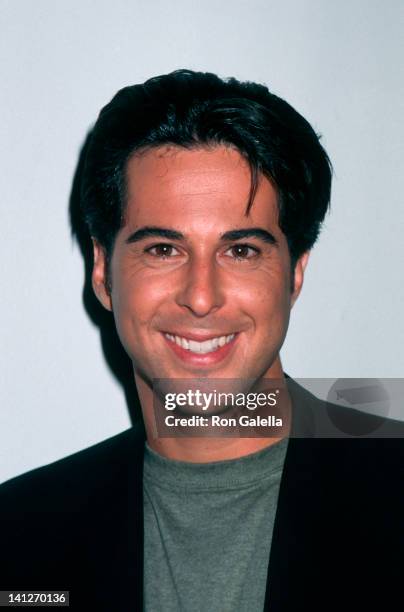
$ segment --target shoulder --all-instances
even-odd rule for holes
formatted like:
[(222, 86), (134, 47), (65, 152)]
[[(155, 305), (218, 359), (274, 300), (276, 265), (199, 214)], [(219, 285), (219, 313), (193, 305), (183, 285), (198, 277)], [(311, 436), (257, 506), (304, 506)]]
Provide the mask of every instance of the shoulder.
[(51, 588), (60, 589), (60, 584), (73, 586), (77, 590), (82, 589), (82, 580), (85, 575), (90, 582), (90, 569), (94, 568), (94, 577), (106, 564), (105, 559), (112, 559), (117, 547), (116, 541), (123, 541), (123, 531), (127, 530), (127, 515), (129, 506), (133, 517), (138, 511), (141, 501), (141, 470), (144, 443), (143, 430), (140, 425), (75, 454), (7, 481), (0, 486), (0, 538), (2, 549), (0, 564), (0, 586), (14, 589)]
[(293, 448), (310, 450), (313, 454), (312, 459), (321, 464), (330, 476), (337, 473), (348, 480), (358, 481), (359, 475), (363, 482), (367, 479), (375, 482), (378, 478), (388, 485), (390, 478), (394, 479), (404, 471), (404, 422), (372, 415), (361, 411), (321, 400), (290, 378), (286, 381), (292, 398), (293, 409), (292, 426)]
[(33, 470), (7, 481), (0, 486), (0, 516), (6, 512), (21, 509), (22, 505), (28, 504), (31, 511), (49, 510), (60, 503), (71, 508), (80, 503), (80, 499), (84, 497), (88, 500), (88, 496), (105, 487), (105, 482), (121, 481), (128, 469), (133, 469), (137, 456), (143, 452), (143, 439), (141, 427), (134, 427), (97, 444), (60, 460)]
[[(338, 539), (351, 549), (351, 543), (346, 539), (363, 537), (366, 544), (369, 533), (373, 532), (373, 543), (377, 538), (381, 550), (385, 547), (395, 551), (396, 528), (401, 524), (404, 511), (404, 491), (402, 485), (404, 477), (404, 426), (400, 421), (384, 419), (383, 424), (374, 421), (374, 417), (320, 400), (293, 382), (294, 417), (300, 419), (298, 432), (289, 442), (282, 483), (281, 495), (282, 508), (286, 516), (297, 512), (296, 522), (300, 524), (301, 518), (324, 526), (324, 533), (333, 525), (336, 549), (339, 545)], [(367, 429), (368, 434), (356, 435), (335, 431), (334, 425), (329, 426), (330, 414), (342, 419), (342, 426), (352, 432)], [(381, 429), (372, 429), (377, 424)]]

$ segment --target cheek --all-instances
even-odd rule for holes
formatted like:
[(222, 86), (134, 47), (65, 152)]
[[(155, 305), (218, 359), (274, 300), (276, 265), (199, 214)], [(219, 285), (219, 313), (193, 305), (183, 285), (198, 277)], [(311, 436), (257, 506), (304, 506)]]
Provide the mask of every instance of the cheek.
[(238, 287), (234, 292), (234, 297), (246, 313), (250, 314), (255, 320), (257, 326), (262, 324), (266, 325), (269, 323), (273, 325), (275, 321), (281, 321), (288, 319), (291, 306), (291, 294), (287, 275), (271, 274), (267, 273), (248, 280), (244, 283), (238, 285)]
[(112, 289), (112, 300), (114, 316), (118, 327), (124, 331), (131, 330), (147, 326), (159, 310), (163, 302), (167, 300), (172, 286), (167, 279), (155, 278), (141, 274), (126, 274), (123, 272), (115, 277)]

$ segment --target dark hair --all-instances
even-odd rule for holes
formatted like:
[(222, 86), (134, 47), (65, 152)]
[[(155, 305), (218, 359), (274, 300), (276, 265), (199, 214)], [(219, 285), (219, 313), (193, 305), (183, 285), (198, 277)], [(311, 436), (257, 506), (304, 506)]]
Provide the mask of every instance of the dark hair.
[(260, 172), (271, 181), (278, 193), (279, 225), (287, 239), (293, 267), (300, 255), (312, 247), (316, 240), (330, 200), (331, 178), (331, 163), (316, 134), (308, 122), (286, 102), (270, 92), (265, 86), (249, 82), (240, 82), (233, 78), (223, 80), (214, 74), (180, 69), (169, 74), (152, 78), (144, 83), (122, 88), (101, 112), (89, 138), (81, 186), (81, 203), (85, 221), (91, 234), (104, 247), (108, 260), (112, 253), (116, 234), (124, 223), (126, 181), (125, 176), (127, 162), (133, 153), (141, 149), (169, 144), (189, 148), (221, 144), (236, 147), (249, 163), (251, 170), (251, 188), (246, 213), (252, 205)]

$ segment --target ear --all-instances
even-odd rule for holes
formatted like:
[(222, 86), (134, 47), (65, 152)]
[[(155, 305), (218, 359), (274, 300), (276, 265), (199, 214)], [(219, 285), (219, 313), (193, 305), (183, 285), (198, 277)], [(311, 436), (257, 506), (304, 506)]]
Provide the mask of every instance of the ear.
[(95, 238), (92, 238), (94, 259), (92, 277), (92, 286), (96, 296), (101, 303), (107, 310), (112, 311), (112, 301), (107, 282), (107, 263), (106, 254), (104, 249)]
[(291, 299), (291, 306), (293, 306), (297, 299), (299, 295), (303, 285), (304, 275), (305, 269), (309, 259), (310, 252), (308, 251), (303, 253), (297, 261), (295, 267), (294, 272), (293, 289)]

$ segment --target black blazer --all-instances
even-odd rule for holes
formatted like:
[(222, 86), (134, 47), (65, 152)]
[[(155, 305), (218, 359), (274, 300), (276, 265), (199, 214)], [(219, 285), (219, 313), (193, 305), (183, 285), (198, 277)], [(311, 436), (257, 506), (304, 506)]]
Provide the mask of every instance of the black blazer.
[[(294, 425), (307, 430), (304, 437), (290, 438), (281, 483), (269, 563), (265, 609), (272, 612), (306, 610), (402, 610), (403, 603), (404, 435), (404, 424), (387, 422), (396, 433), (395, 438), (331, 439), (309, 437), (321, 414), (330, 407), (293, 383)], [(139, 425), (90, 448), (11, 480), (0, 486), (0, 590), (69, 590), (71, 610), (122, 612), (138, 612), (142, 611), (143, 543), (142, 462), (144, 442), (144, 428)], [(354, 411), (345, 418), (355, 418)]]

